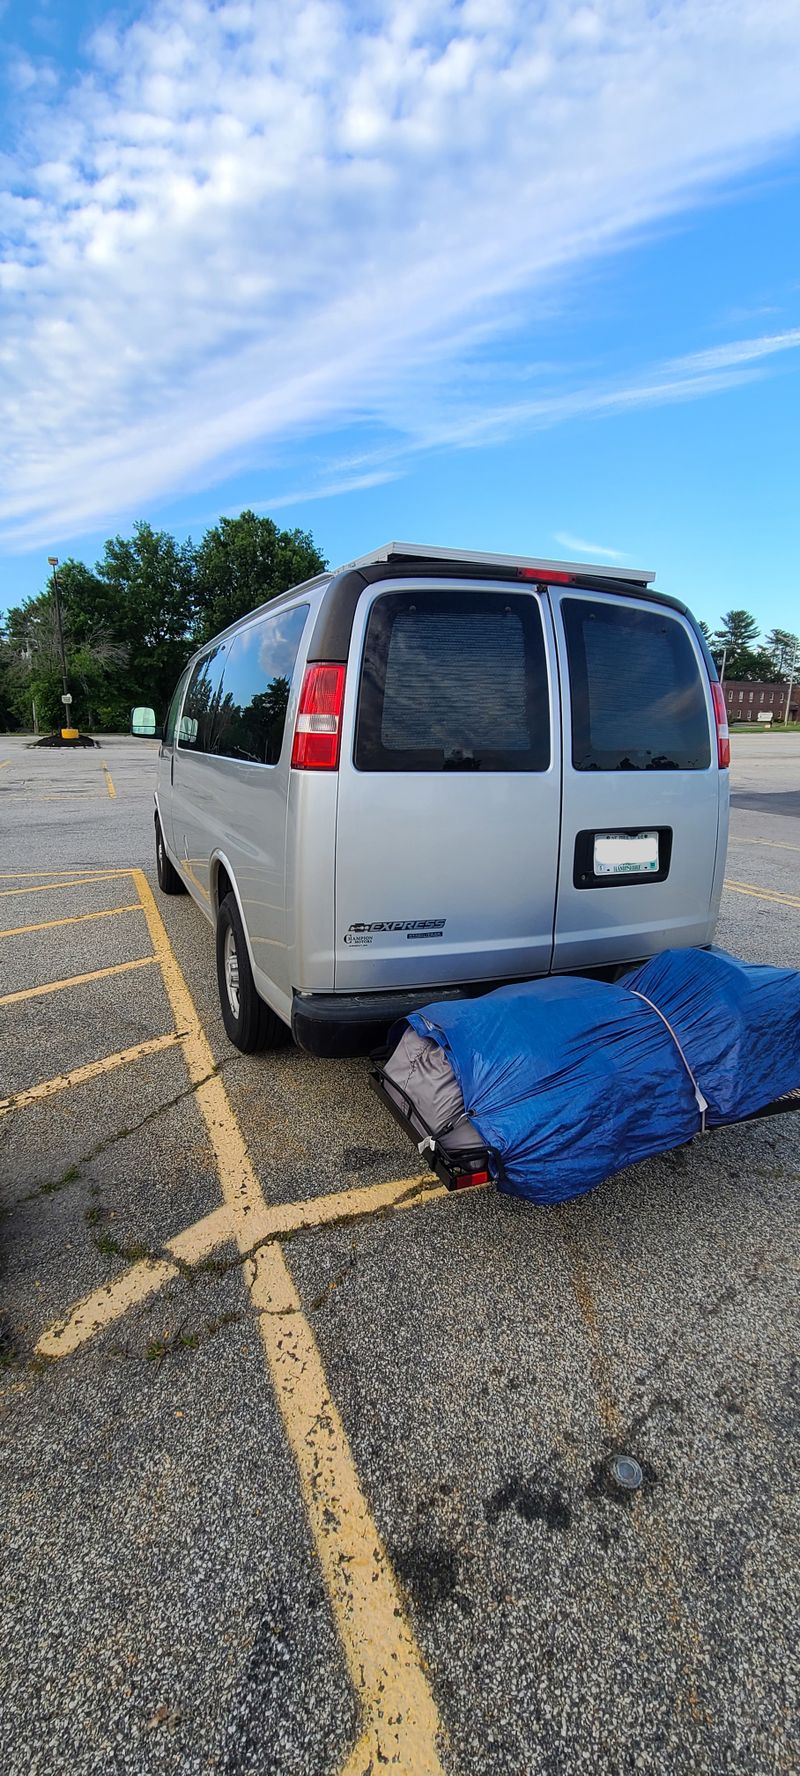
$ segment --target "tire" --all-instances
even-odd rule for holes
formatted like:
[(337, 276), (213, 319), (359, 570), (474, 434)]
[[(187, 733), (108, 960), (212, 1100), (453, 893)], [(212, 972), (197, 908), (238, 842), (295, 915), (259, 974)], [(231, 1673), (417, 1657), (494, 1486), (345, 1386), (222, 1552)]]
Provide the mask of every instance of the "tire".
[(181, 878), (168, 858), (164, 844), (160, 820), (156, 816), (155, 823), (156, 863), (158, 884), (162, 893), (169, 895), (185, 894), (187, 890)]
[(232, 1044), (244, 1054), (282, 1047), (290, 1040), (290, 1033), (286, 1025), (258, 995), (252, 975), (242, 921), (234, 894), (228, 893), (220, 904), (216, 928), (217, 979), (222, 1016), (226, 1032)]

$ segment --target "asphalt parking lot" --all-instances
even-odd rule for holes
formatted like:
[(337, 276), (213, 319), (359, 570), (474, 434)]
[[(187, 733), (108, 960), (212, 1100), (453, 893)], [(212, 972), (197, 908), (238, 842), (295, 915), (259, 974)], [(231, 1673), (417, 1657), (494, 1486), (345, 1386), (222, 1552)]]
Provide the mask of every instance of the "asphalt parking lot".
[[(0, 739), (0, 1008), (3, 1066), (0, 1082), (3, 1629), (0, 1639), (0, 1767), (10, 1776), (212, 1771), (238, 1776), (375, 1776), (383, 1767), (413, 1776), (626, 1776), (630, 1772), (783, 1774), (797, 1767), (797, 1197), (800, 1115), (721, 1132), (622, 1174), (577, 1203), (541, 1211), (483, 1190), (449, 1197), (432, 1185), (367, 1088), (367, 1063), (319, 1062), (295, 1050), (251, 1059), (228, 1047), (217, 1008), (212, 931), (190, 900), (159, 897), (152, 859), (153, 745), (120, 739), (83, 754), (39, 753)], [(800, 738), (734, 737), (732, 836), (719, 942), (746, 959), (800, 967)], [(613, 1452), (634, 1454), (645, 1474), (640, 1492), (624, 1495), (608, 1478)]]

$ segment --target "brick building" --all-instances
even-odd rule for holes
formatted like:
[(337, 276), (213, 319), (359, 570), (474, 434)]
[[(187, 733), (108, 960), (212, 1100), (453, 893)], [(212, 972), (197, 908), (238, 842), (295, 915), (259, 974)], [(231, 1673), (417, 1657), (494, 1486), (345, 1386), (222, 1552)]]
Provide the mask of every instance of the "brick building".
[[(782, 722), (785, 715), (788, 684), (740, 681), (726, 681), (723, 686), (729, 723), (757, 721), (759, 713), (765, 714), (771, 712), (775, 723)], [(792, 686), (789, 705), (789, 720), (797, 722), (800, 717), (800, 682)]]

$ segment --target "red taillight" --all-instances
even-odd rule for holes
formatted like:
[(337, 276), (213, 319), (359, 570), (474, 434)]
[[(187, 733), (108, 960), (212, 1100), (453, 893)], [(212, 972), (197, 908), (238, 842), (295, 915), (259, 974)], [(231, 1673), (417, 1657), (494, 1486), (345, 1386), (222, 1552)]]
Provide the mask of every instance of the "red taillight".
[(519, 578), (547, 584), (552, 583), (568, 585), (575, 583), (573, 575), (563, 571), (536, 568), (520, 567), (516, 570)]
[(718, 752), (718, 764), (720, 769), (730, 768), (730, 742), (724, 692), (719, 682), (712, 681), (711, 686), (716, 725)]
[(457, 1175), (455, 1179), (454, 1188), (459, 1189), (485, 1185), (490, 1181), (487, 1169), (479, 1171)]
[(295, 769), (337, 770), (339, 761), (341, 716), (345, 682), (345, 666), (341, 664), (314, 664), (307, 667), (302, 687), (295, 728), (291, 764)]

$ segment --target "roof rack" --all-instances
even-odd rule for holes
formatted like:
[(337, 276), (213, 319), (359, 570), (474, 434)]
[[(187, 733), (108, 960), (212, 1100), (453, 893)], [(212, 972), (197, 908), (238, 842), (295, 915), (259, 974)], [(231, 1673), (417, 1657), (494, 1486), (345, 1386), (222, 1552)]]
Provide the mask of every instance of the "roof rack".
[(647, 586), (655, 579), (655, 571), (611, 567), (606, 564), (582, 563), (506, 554), (500, 554), (392, 541), (356, 559), (343, 563), (337, 572), (359, 569), (381, 563), (402, 562), (447, 562), (492, 567), (513, 568), (540, 571), (544, 580), (551, 573), (599, 576)]

